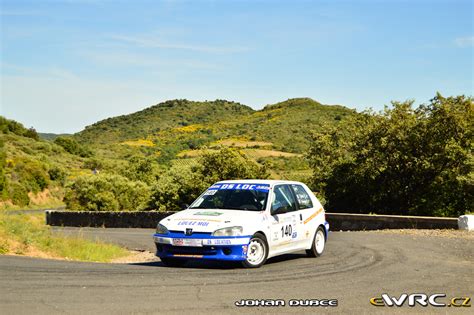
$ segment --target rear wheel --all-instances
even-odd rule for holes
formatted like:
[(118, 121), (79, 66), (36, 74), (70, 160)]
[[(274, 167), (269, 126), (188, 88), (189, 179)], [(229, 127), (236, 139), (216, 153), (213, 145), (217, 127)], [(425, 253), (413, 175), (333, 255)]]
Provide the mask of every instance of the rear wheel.
[(305, 251), (309, 257), (318, 257), (322, 255), (324, 251), (325, 247), (325, 240), (326, 242), (325, 234), (323, 229), (320, 225), (316, 231), (313, 241), (311, 249)]
[(265, 236), (260, 233), (256, 233), (251, 239), (247, 251), (247, 255), (246, 260), (242, 262), (243, 266), (247, 268), (257, 268), (261, 266), (266, 262), (268, 255), (268, 245)]
[(180, 267), (186, 264), (187, 260), (185, 259), (167, 258), (160, 258), (164, 265), (171, 267)]

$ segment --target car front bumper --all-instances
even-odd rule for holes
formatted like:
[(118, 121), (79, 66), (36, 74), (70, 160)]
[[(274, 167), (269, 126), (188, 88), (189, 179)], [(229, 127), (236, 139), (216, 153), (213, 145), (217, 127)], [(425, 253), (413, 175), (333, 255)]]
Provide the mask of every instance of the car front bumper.
[(163, 258), (196, 259), (221, 260), (234, 261), (242, 261), (246, 259), (247, 255), (248, 246), (251, 236), (216, 237), (209, 234), (205, 234), (186, 236), (182, 233), (170, 233), (166, 234), (154, 234), (154, 240), (156, 247), (156, 256)]

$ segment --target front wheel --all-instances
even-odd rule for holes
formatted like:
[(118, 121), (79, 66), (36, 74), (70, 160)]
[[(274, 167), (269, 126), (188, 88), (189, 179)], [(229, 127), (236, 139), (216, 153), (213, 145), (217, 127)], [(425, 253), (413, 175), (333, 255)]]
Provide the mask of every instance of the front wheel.
[(160, 259), (164, 265), (171, 267), (180, 267), (186, 264), (187, 260), (185, 259), (167, 258), (160, 258)]
[(261, 266), (266, 262), (268, 255), (268, 245), (265, 236), (257, 232), (251, 239), (248, 246), (247, 253), (247, 258), (242, 263), (244, 267), (249, 268), (257, 268)]
[(322, 255), (325, 248), (325, 243), (326, 241), (325, 234), (323, 229), (320, 225), (316, 231), (313, 241), (311, 249), (305, 251), (309, 257), (318, 257)]

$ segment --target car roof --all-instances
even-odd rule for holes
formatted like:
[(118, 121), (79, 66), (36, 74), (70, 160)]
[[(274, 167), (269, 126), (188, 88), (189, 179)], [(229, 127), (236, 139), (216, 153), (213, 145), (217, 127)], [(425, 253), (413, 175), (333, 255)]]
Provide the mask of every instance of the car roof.
[(233, 183), (240, 183), (263, 184), (267, 184), (273, 186), (277, 184), (303, 184), (303, 183), (295, 181), (281, 180), (272, 180), (252, 179), (247, 179), (243, 180), (225, 180), (217, 182), (216, 184)]

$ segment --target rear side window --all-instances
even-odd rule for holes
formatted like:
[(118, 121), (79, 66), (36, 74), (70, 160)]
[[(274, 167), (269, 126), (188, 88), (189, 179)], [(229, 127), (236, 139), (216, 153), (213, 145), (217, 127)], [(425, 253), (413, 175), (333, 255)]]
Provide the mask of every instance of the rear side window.
[(291, 186), (296, 196), (298, 209), (305, 209), (312, 208), (313, 204), (311, 199), (309, 195), (304, 188), (300, 185), (292, 184)]

